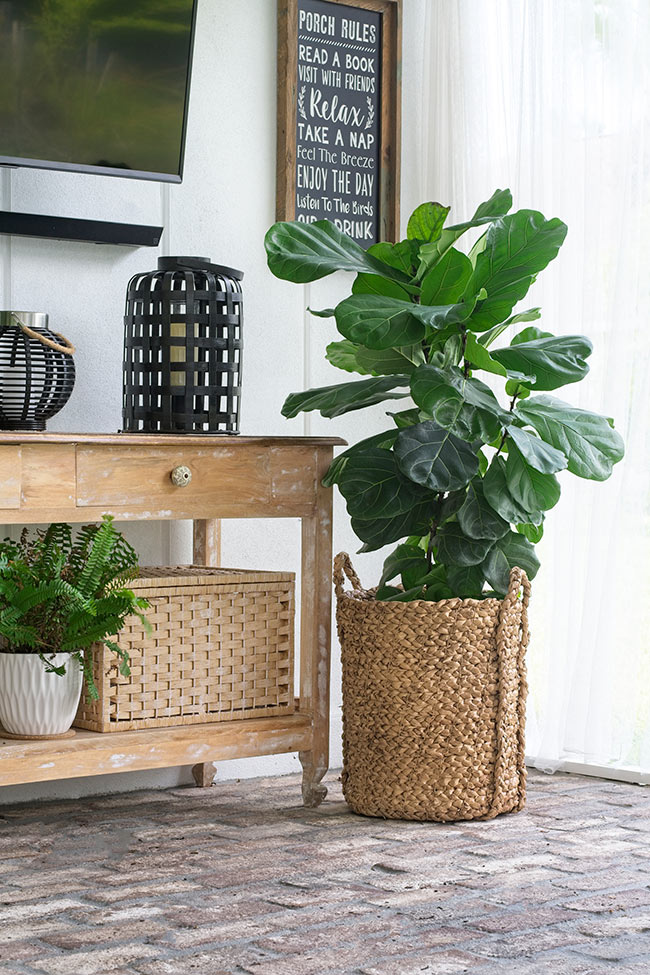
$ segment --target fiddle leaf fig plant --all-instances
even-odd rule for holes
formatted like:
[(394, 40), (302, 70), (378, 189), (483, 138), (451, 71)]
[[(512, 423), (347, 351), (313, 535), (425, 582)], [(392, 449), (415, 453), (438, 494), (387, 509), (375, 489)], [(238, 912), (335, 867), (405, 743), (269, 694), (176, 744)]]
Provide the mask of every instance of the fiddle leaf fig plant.
[[(383, 600), (478, 598), (507, 592), (510, 568), (520, 566), (532, 579), (540, 566), (533, 546), (542, 538), (545, 514), (559, 502), (561, 471), (596, 481), (606, 480), (624, 453), (624, 444), (609, 418), (575, 407), (551, 394), (586, 377), (592, 344), (584, 335), (557, 335), (539, 328), (540, 309), (515, 310), (541, 271), (555, 258), (568, 232), (565, 223), (532, 210), (512, 211), (510, 190), (497, 190), (468, 221), (446, 226), (450, 208), (431, 201), (418, 207), (408, 221), (406, 240), (377, 243), (365, 251), (329, 221), (274, 223), (265, 239), (269, 268), (277, 277), (299, 283), (315, 281), (338, 270), (356, 272), (350, 295), (333, 308), (312, 312), (319, 317), (334, 317), (341, 339), (327, 345), (327, 361), (350, 376), (344, 382), (288, 395), (282, 411), (287, 418), (312, 409), (329, 418), (391, 400), (386, 430), (354, 444), (334, 459), (323, 483), (339, 486), (363, 553), (398, 543), (387, 557), (375, 598)], [(479, 227), (478, 239), (466, 253), (457, 246), (463, 233)], [(503, 385), (503, 402), (493, 390)]]

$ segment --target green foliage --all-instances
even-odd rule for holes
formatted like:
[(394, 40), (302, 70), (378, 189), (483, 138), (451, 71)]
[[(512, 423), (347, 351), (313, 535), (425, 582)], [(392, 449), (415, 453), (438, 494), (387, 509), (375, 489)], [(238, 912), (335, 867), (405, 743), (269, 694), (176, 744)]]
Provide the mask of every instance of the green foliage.
[(101, 641), (120, 657), (120, 673), (129, 676), (129, 656), (111, 637), (118, 633), (127, 617), (135, 614), (150, 629), (143, 613), (149, 604), (128, 588), (128, 582), (137, 575), (138, 555), (114, 526), (112, 517), (106, 515), (101, 523), (83, 526), (74, 536), (70, 525), (57, 523), (31, 533), (25, 528), (18, 542), (6, 538), (0, 545), (0, 638), (4, 652), (37, 653), (48, 670), (62, 674), (66, 668), (54, 668), (48, 659), (54, 653), (69, 652), (83, 665), (89, 694), (96, 698), (97, 692), (93, 679), (91, 647)]
[(405, 397), (409, 393), (400, 391), (397, 387), (409, 387), (409, 377), (405, 375), (391, 377), (377, 378), (318, 388), (288, 396), (281, 411), (286, 418), (294, 417), (300, 412), (318, 410), (323, 416), (333, 417), (390, 399)]
[[(328, 221), (313, 224), (283, 223), (274, 225), (265, 236), (269, 266), (277, 276), (296, 282), (312, 281), (338, 270), (357, 272), (350, 296), (322, 314), (334, 317), (343, 339), (328, 345), (327, 358), (334, 366), (369, 378), (289, 395), (282, 414), (292, 417), (308, 409), (332, 417), (389, 399), (412, 397), (401, 412), (388, 412), (392, 427), (347, 449), (335, 459), (322, 483), (339, 486), (364, 552), (399, 542), (385, 560), (377, 600), (476, 598), (506, 593), (510, 569), (517, 564), (532, 578), (540, 565), (533, 546), (542, 538), (544, 515), (559, 500), (562, 471), (594, 480), (605, 480), (624, 453), (623, 441), (608, 418), (576, 408), (545, 393), (585, 378), (592, 346), (585, 336), (556, 335), (529, 324), (540, 318), (540, 308), (515, 311), (539, 273), (555, 258), (568, 230), (562, 222), (529, 209), (510, 213), (512, 199), (509, 190), (497, 190), (468, 221), (446, 227), (449, 208), (433, 202), (421, 204), (409, 219), (406, 241), (375, 244), (366, 252)], [(471, 227), (484, 230), (467, 254), (454, 246)], [(507, 345), (496, 345), (508, 328), (525, 324)], [(492, 390), (496, 382), (504, 383), (509, 404), (503, 405)]]

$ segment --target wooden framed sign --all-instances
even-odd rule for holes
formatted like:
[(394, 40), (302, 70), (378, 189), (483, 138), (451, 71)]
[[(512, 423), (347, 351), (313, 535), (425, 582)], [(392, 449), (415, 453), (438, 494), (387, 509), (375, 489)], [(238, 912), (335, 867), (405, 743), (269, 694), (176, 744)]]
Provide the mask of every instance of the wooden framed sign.
[(401, 0), (278, 0), (278, 90), (277, 219), (310, 222), (328, 218), (365, 248), (381, 240), (397, 240), (399, 233), (400, 124), (401, 110)]

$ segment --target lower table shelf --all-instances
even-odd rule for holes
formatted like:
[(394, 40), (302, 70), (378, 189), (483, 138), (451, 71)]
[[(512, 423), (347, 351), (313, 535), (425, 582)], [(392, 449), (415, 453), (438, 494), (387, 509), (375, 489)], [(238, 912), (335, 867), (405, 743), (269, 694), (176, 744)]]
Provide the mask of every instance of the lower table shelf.
[(304, 712), (284, 716), (246, 719), (237, 721), (109, 733), (102, 733), (78, 730), (74, 737), (54, 740), (23, 740), (0, 738), (0, 785), (12, 785), (85, 776), (214, 762), (222, 760), (294, 752), (309, 752), (313, 742), (312, 717)]

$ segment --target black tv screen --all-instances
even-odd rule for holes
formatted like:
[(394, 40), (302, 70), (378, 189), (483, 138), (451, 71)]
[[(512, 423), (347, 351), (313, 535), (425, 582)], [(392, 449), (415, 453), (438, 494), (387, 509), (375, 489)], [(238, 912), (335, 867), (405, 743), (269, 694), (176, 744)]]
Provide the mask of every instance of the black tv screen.
[(98, 173), (177, 182), (181, 181), (195, 15), (196, 0), (0, 0), (0, 164)]

